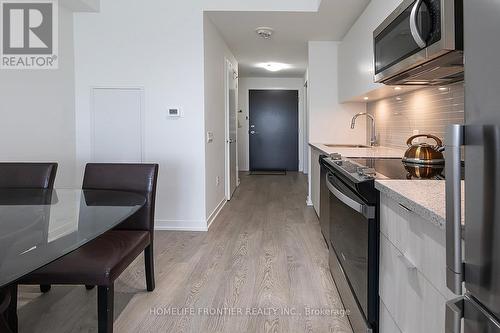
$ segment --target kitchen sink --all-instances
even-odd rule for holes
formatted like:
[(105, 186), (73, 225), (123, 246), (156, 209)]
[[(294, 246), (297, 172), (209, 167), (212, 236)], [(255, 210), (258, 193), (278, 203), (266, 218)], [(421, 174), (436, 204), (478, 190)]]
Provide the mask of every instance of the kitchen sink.
[(371, 146), (356, 144), (325, 144), (325, 146), (335, 148), (372, 148)]

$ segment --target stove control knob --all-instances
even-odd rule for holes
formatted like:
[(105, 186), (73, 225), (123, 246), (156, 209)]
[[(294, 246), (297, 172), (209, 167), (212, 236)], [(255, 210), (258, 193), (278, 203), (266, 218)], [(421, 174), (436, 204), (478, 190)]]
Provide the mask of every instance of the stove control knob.
[(357, 174), (361, 176), (364, 176), (365, 174), (365, 169), (366, 171), (367, 167), (357, 167)]
[(342, 155), (338, 153), (332, 153), (331, 155), (330, 153), (330, 158), (333, 160), (340, 160), (342, 159)]
[(372, 168), (367, 168), (363, 170), (363, 175), (368, 178), (374, 178), (376, 175), (376, 170)]

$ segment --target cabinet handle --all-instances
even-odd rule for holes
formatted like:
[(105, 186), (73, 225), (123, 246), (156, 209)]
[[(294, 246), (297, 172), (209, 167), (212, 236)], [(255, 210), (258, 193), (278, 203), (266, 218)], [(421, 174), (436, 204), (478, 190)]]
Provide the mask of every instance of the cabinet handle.
[(413, 211), (404, 205), (400, 203), (398, 203), (400, 207), (409, 212), (411, 212)]
[(416, 270), (417, 267), (403, 254), (402, 253), (398, 253), (397, 255), (398, 257), (404, 264), (406, 266), (408, 270), (412, 270), (410, 271)]

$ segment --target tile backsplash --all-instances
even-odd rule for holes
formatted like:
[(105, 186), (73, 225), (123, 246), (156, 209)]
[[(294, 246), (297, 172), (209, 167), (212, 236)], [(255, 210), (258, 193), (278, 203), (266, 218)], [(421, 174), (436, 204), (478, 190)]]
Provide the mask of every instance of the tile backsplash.
[[(464, 123), (464, 84), (460, 83), (442, 87), (428, 87), (413, 91), (408, 93), (404, 93), (404, 86), (401, 95), (388, 98), (372, 102), (367, 104), (367, 109), (369, 113), (375, 116), (376, 122), (377, 139), (380, 145), (392, 147), (406, 147), (406, 140), (411, 136), (418, 131), (419, 134), (432, 134), (444, 139), (447, 124)], [(420, 141), (435, 143), (432, 140), (421, 138)]]

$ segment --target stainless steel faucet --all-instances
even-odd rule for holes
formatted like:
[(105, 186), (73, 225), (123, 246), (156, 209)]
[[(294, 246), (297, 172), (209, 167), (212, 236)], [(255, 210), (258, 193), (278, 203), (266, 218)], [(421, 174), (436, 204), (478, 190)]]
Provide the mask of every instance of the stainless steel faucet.
[(370, 144), (371, 146), (375, 146), (377, 138), (376, 139), (375, 124), (375, 118), (370, 114), (366, 112), (362, 112), (357, 114), (352, 118), (351, 125), (351, 129), (353, 129), (355, 128), (356, 120), (359, 116), (365, 116), (371, 119), (371, 135)]

